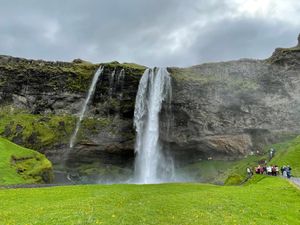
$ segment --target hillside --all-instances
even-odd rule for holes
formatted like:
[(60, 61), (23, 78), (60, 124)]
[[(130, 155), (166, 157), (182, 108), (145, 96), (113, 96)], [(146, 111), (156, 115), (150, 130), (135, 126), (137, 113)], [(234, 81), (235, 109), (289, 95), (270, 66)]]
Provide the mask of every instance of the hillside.
[(0, 185), (22, 184), (39, 183), (48, 183), (53, 180), (52, 165), (50, 161), (43, 155), (35, 151), (21, 147), (7, 140), (0, 138)]

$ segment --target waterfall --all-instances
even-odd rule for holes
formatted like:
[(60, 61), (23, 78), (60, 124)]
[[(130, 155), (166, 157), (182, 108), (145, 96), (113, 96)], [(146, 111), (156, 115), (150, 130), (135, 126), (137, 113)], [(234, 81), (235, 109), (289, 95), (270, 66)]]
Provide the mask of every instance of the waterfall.
[(77, 121), (75, 130), (70, 140), (69, 147), (72, 148), (73, 148), (76, 141), (77, 135), (80, 128), (81, 122), (83, 119), (89, 102), (91, 98), (94, 93), (97, 82), (99, 77), (102, 73), (103, 72), (103, 68), (104, 67), (100, 66), (94, 75), (88, 94), (82, 107), (79, 118)]
[(115, 75), (116, 71), (114, 70), (111, 75), (109, 79), (109, 92), (108, 94), (110, 99), (111, 99), (114, 92), (114, 87), (115, 85), (114, 86), (115, 81), (114, 83), (115, 77)]
[(118, 76), (117, 83), (117, 84), (120, 88), (119, 100), (122, 100), (123, 96), (124, 81), (125, 77), (125, 71), (126, 70), (122, 69), (119, 74)]
[(134, 117), (134, 125), (137, 133), (135, 150), (136, 154), (135, 165), (135, 181), (138, 183), (155, 183), (171, 181), (174, 175), (174, 169), (173, 160), (161, 151), (162, 149), (159, 138), (159, 115), (162, 107), (162, 103), (167, 100), (170, 100), (171, 94), (171, 78), (168, 72), (165, 68), (146, 69), (140, 81), (136, 98)]

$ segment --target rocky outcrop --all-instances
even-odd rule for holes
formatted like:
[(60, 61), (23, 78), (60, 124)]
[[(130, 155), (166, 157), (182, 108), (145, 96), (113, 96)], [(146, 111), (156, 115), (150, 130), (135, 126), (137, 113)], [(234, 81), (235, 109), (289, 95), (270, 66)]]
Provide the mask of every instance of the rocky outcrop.
[[(169, 136), (162, 136), (165, 143), (169, 143), (171, 150), (181, 159), (183, 152), (192, 152), (195, 160), (211, 158), (215, 159), (238, 158), (250, 154), (259, 154), (263, 152), (266, 145), (300, 134), (300, 48), (291, 48), (289, 49), (276, 49), (272, 57), (266, 60), (258, 60), (244, 59), (235, 61), (204, 64), (183, 69), (177, 68), (170, 68), (173, 78), (173, 95), (172, 110), (174, 115), (173, 127)], [(162, 134), (166, 133), (162, 127)]]

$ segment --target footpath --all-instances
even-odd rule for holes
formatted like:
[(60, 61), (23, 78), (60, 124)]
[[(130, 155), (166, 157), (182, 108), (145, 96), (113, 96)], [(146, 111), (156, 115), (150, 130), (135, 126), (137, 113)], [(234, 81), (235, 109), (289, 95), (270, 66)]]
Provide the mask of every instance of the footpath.
[(300, 178), (291, 177), (290, 180), (294, 183), (299, 187), (300, 187)]

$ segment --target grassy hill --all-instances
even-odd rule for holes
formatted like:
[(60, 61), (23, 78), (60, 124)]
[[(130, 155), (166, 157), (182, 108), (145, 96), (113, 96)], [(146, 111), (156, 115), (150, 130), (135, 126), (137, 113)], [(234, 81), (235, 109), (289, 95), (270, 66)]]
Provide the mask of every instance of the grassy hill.
[[(246, 168), (249, 167), (254, 169), (258, 164), (262, 164), (266, 160), (268, 165), (276, 164), (280, 167), (284, 165), (290, 165), (292, 169), (292, 175), (296, 177), (300, 177), (300, 136), (299, 136), (291, 140), (280, 143), (274, 144), (275, 145), (266, 146), (262, 154), (258, 155), (249, 156), (243, 159), (234, 161), (226, 161), (218, 160), (203, 161), (192, 164), (186, 167), (179, 171), (179, 173), (186, 174), (196, 180), (201, 182), (220, 183), (224, 183), (229, 185), (238, 184), (242, 183), (245, 179), (247, 175), (246, 172)], [(272, 147), (276, 149), (276, 153), (274, 157), (269, 161), (269, 149)]]
[(239, 224), (245, 225), (250, 224), (268, 225), (273, 224), (279, 225), (284, 224), (300, 224), (300, 190), (282, 178), (255, 176), (254, 182), (244, 186), (218, 186), (206, 184), (168, 184), (146, 185), (86, 185), (44, 188), (28, 189), (0, 189), (0, 224), (58, 224), (62, 225), (67, 224), (143, 224), (168, 224), (177, 225), (207, 224), (211, 225), (216, 224), (230, 225)]
[(35, 183), (40, 183), (49, 182), (53, 179), (51, 162), (43, 155), (35, 151), (21, 147), (7, 140), (0, 137), (0, 185), (14, 184)]

